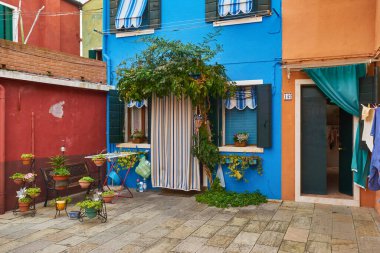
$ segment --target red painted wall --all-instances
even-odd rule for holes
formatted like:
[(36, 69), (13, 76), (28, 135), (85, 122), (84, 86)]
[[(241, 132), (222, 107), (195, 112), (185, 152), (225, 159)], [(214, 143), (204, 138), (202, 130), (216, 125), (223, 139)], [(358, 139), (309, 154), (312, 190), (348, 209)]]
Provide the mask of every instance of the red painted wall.
[[(27, 168), (23, 167), (19, 161), (21, 153), (31, 153), (32, 119), (32, 111), (35, 116), (35, 144), (36, 168), (38, 173), (40, 167), (47, 167), (47, 157), (59, 154), (63, 139), (66, 144), (66, 154), (71, 162), (84, 161), (83, 156), (102, 151), (106, 146), (106, 93), (104, 92), (50, 85), (0, 78), (0, 84), (5, 87), (5, 130), (6, 136), (5, 140), (6, 174), (6, 209), (9, 210), (15, 207), (15, 192), (19, 188), (8, 179), (10, 175), (17, 171), (27, 173)], [(64, 113), (62, 120), (54, 117), (49, 112), (49, 108), (60, 101), (64, 101), (63, 109)], [(39, 174), (37, 184), (44, 189), (41, 176)], [(93, 169), (92, 173), (97, 172)]]
[[(28, 0), (26, 1), (22, 1), (22, 17), (24, 25), (24, 29), (25, 39), (29, 32), (38, 10), (43, 6), (46, 8), (41, 12), (41, 15), (36, 24), (29, 39), (28, 44), (78, 55), (80, 54), (80, 19), (78, 7), (63, 0)], [(0, 0), (0, 4), (3, 2), (18, 7), (19, 0)], [(49, 14), (56, 14), (59, 13), (73, 13), (69, 15), (54, 16)], [(19, 42), (21, 42), (21, 35), (19, 32)]]

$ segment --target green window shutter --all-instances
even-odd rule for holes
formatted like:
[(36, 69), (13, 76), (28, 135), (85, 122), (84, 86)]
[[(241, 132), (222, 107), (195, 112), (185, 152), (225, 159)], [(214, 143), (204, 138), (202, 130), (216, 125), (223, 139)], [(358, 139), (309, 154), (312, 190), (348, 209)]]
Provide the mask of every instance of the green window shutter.
[(110, 143), (120, 143), (124, 142), (124, 118), (125, 116), (124, 101), (120, 101), (118, 91), (116, 90), (113, 90), (109, 91), (109, 139)]
[(205, 14), (206, 22), (215, 22), (213, 21), (217, 20), (218, 15), (217, 10), (218, 4), (218, 0), (206, 0), (206, 8)]
[(210, 98), (210, 102), (211, 106), (210, 105), (209, 119), (211, 127), (212, 139), (213, 143), (217, 146), (222, 146), (222, 109), (223, 103), (221, 98)]
[(12, 13), (12, 9), (9, 8), (4, 6), (0, 5), (0, 39), (4, 39), (8, 40), (13, 41), (13, 30), (12, 17), (13, 19)]
[(88, 58), (93, 59), (97, 60), (96, 59), (96, 50), (89, 50), (88, 53)]
[(149, 28), (158, 29), (161, 27), (161, 0), (148, 0), (149, 10)]
[(111, 32), (115, 31), (116, 29), (115, 24), (115, 20), (117, 12), (119, 0), (110, 0), (110, 8), (109, 6), (110, 10), (110, 28)]
[(266, 11), (266, 10), (270, 11), (271, 9), (271, 0), (257, 0), (257, 5), (255, 9), (255, 10), (260, 11)]
[(272, 85), (259, 85), (255, 88), (257, 88), (257, 143), (257, 147), (268, 148), (272, 146)]

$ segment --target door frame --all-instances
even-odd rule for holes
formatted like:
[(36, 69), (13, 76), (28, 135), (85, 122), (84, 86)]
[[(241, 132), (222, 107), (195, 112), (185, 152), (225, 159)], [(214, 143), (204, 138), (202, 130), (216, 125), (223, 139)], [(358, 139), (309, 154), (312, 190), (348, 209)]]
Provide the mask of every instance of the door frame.
[[(310, 79), (296, 79), (295, 82), (295, 201), (304, 202), (337, 205), (355, 206), (360, 207), (360, 189), (357, 185), (353, 183), (353, 199), (346, 199), (321, 197), (305, 196), (301, 196), (301, 90), (302, 86), (315, 86), (315, 82)], [(355, 133), (354, 129), (356, 129), (358, 122), (358, 118), (353, 116), (353, 127), (352, 131), (353, 135), (353, 143), (355, 139)]]

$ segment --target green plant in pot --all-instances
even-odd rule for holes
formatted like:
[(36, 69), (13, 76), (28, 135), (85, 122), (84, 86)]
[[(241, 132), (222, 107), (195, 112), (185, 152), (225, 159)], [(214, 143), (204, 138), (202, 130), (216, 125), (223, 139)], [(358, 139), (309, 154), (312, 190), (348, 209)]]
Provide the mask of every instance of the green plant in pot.
[(40, 195), (41, 191), (42, 190), (38, 187), (31, 187), (26, 189), (26, 194), (32, 198), (36, 198)]
[(65, 189), (68, 183), (68, 179), (70, 175), (70, 172), (65, 165), (66, 161), (65, 157), (61, 155), (56, 155), (58, 156), (51, 157), (50, 160), (49, 164), (51, 165), (53, 170), (52, 173), (53, 180), (55, 180), (55, 189), (57, 190), (61, 190)]
[(135, 143), (142, 143), (144, 142), (146, 138), (144, 132), (137, 129), (136, 128), (131, 136), (132, 142)]
[(18, 185), (22, 185), (24, 181), (25, 174), (21, 173), (14, 173), (11, 177), (10, 175), (10, 180), (11, 178), (14, 182), (15, 183)]
[(95, 155), (92, 159), (92, 160), (95, 164), (95, 165), (99, 167), (103, 165), (104, 164), (106, 160), (106, 156), (103, 154), (99, 154)]
[(88, 199), (77, 203), (76, 206), (78, 206), (82, 209), (84, 209), (87, 217), (91, 219), (97, 216), (98, 211), (102, 208), (102, 201), (100, 200), (92, 200)]
[(247, 132), (238, 132), (240, 133), (236, 133), (233, 138), (234, 142), (236, 147), (243, 147), (247, 146), (249, 135)]
[(22, 197), (20, 197), (18, 201), (19, 206), (19, 210), (22, 212), (24, 212), (28, 211), (30, 207), (30, 202), (31, 204), (32, 200), (30, 197), (26, 196)]
[(67, 205), (68, 204), (72, 202), (72, 198), (70, 197), (58, 197), (50, 201), (49, 205), (51, 206), (55, 206), (56, 210), (61, 211), (65, 210)]
[(83, 177), (78, 181), (80, 186), (82, 189), (86, 189), (90, 187), (88, 186), (92, 185), (90, 184), (95, 181), (92, 177), (86, 176), (84, 177)]
[(106, 191), (102, 193), (102, 197), (105, 203), (111, 203), (115, 195), (115, 192), (111, 190), (107, 191)]
[(21, 157), (21, 158), (23, 165), (29, 165), (34, 158), (34, 155), (30, 153), (24, 153), (26, 154), (22, 154)]

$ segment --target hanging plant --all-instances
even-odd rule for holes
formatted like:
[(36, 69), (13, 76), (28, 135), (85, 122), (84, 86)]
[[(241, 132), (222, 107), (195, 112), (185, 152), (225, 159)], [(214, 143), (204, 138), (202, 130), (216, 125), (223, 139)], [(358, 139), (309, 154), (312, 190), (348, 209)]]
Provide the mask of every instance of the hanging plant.
[(131, 155), (126, 157), (122, 157), (118, 158), (117, 163), (116, 169), (117, 173), (121, 170), (128, 170), (126, 169), (134, 167), (138, 159), (136, 158), (138, 157), (137, 154), (135, 155)]
[(208, 115), (210, 108), (210, 98), (224, 98), (229, 94), (233, 94), (234, 86), (228, 79), (224, 66), (213, 62), (213, 59), (222, 49), (220, 45), (213, 43), (215, 37), (219, 34), (216, 33), (207, 35), (203, 42), (197, 44), (191, 43), (184, 43), (178, 40), (167, 40), (163, 38), (155, 37), (147, 37), (140, 40), (147, 44), (147, 48), (135, 56), (135, 58), (123, 62), (116, 71), (118, 80), (117, 85), (120, 97), (126, 101), (134, 100), (139, 101), (150, 98), (154, 95), (160, 98), (174, 94), (178, 99), (183, 96), (187, 97), (192, 101), (192, 105), (198, 110), (202, 122), (197, 122), (203, 129), (203, 133), (195, 134), (194, 139), (193, 153), (202, 163), (210, 182), (212, 183), (212, 179), (211, 175), (214, 168), (219, 162), (219, 156), (218, 147), (212, 143), (212, 137), (208, 120)]
[(249, 156), (229, 155), (223, 155), (225, 156), (221, 156), (221, 164), (223, 165), (227, 165), (229, 172), (230, 177), (234, 177), (238, 180), (243, 180), (248, 183), (248, 180), (244, 178), (245, 173), (248, 168), (256, 169), (259, 175), (262, 175), (263, 171), (262, 164), (262, 158), (258, 156)]

